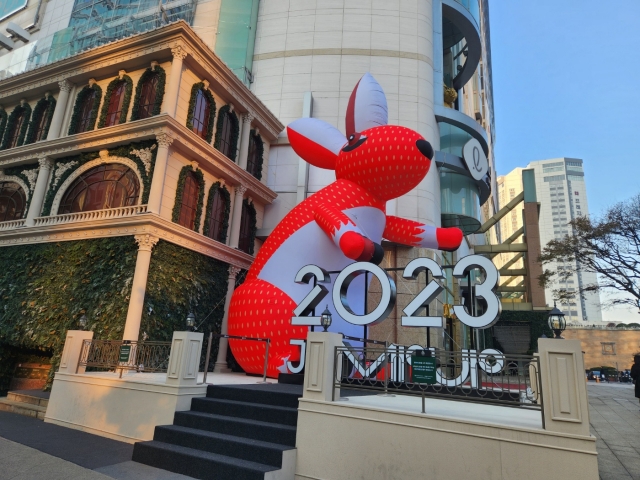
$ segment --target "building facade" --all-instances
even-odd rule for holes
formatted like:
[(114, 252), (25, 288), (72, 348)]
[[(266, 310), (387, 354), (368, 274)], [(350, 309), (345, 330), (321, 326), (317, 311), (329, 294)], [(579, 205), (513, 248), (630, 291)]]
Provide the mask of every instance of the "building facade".
[(221, 331), (226, 302), (259, 247), (255, 232), (261, 227), (265, 208), (277, 195), (264, 184), (270, 145), (284, 127), (183, 20), (148, 32), (109, 43), (0, 81), (0, 241), (3, 277), (0, 281), (4, 309), (0, 345), (57, 354), (66, 329), (76, 327), (79, 316), (86, 315), (89, 327), (104, 338), (135, 340), (147, 335), (154, 339), (170, 338), (172, 331), (184, 329), (186, 314), (192, 311), (202, 320), (209, 314), (207, 328)]
[[(493, 153), (494, 133), (488, 0), (411, 0), (386, 4), (370, 0), (362, 2), (259, 0), (166, 1), (128, 0), (13, 0), (0, 11), (0, 122), (3, 131), (0, 159), (7, 202), (16, 204), (0, 225), (0, 246), (29, 245), (93, 238), (145, 235), (126, 287), (127, 321), (107, 332), (114, 339), (118, 330), (129, 340), (150, 329), (145, 322), (161, 325), (157, 312), (160, 299), (152, 299), (142, 279), (154, 275), (154, 238), (223, 262), (231, 272), (246, 268), (264, 239), (281, 218), (299, 202), (334, 180), (333, 174), (305, 164), (290, 148), (283, 125), (303, 116), (319, 117), (342, 130), (348, 96), (361, 76), (370, 71), (384, 88), (389, 104), (389, 122), (414, 128), (433, 145), (437, 157), (427, 177), (415, 190), (386, 206), (389, 213), (439, 226), (460, 226), (467, 236), (459, 252), (448, 254), (387, 244), (383, 267), (402, 267), (417, 256), (428, 256), (450, 265), (477, 245), (495, 241), (497, 233), (474, 234), (497, 210)], [(185, 289), (172, 302), (205, 317), (209, 308), (220, 307), (219, 324), (236, 280), (225, 274), (225, 294), (210, 305)], [(425, 332), (401, 327), (397, 322), (386, 322), (371, 334), (398, 343), (426, 343)], [(469, 345), (469, 330), (450, 317), (446, 332), (432, 330), (432, 342), (460, 349)], [(431, 307), (440, 313), (445, 305), (461, 302), (468, 287), (448, 278), (446, 291)], [(390, 318), (398, 320), (403, 309), (425, 283), (425, 279), (399, 289), (398, 303)], [(126, 185), (111, 187), (89, 186), (95, 168), (102, 168), (103, 179), (122, 174)], [(464, 147), (473, 143), (479, 158), (465, 156)], [(106, 168), (118, 158), (122, 167)], [(40, 340), (21, 344), (39, 348)], [(86, 309), (75, 304), (74, 315)]]
[[(582, 159), (558, 158), (530, 162), (527, 168), (534, 171), (537, 199), (540, 205), (540, 215), (539, 224), (540, 242), (543, 247), (550, 241), (572, 233), (570, 222), (580, 216), (589, 214), (586, 186), (584, 179), (584, 168)], [(598, 294), (586, 294), (584, 299), (579, 296), (561, 305), (568, 322), (582, 324), (597, 324), (602, 322), (601, 304)], [(501, 208), (523, 191), (522, 182), (522, 168), (517, 168), (508, 174), (498, 178), (498, 195)], [(559, 287), (576, 292), (588, 285), (597, 283), (597, 275), (587, 272), (580, 272), (563, 279), (560, 284), (546, 288), (545, 293), (548, 306), (552, 306), (554, 301), (553, 289)], [(520, 208), (511, 212), (501, 220), (501, 230), (506, 238), (511, 235), (523, 226), (523, 216)], [(556, 272), (565, 269), (568, 265), (555, 263), (544, 268)], [(503, 265), (513, 258), (514, 254), (502, 254), (500, 261)], [(504, 286), (513, 281), (514, 283), (520, 278), (510, 278), (502, 281)], [(518, 260), (514, 266), (522, 266), (522, 260)]]

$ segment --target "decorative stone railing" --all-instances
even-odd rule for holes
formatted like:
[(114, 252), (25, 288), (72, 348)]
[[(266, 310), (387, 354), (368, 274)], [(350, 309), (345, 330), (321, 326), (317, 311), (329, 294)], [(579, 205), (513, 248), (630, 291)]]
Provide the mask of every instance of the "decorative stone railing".
[(57, 215), (45, 217), (40, 217), (35, 219), (35, 226), (46, 226), (53, 225), (76, 222), (91, 221), (128, 217), (142, 214), (147, 212), (147, 205), (138, 205), (134, 206), (120, 207), (115, 208)]
[(2, 222), (0, 222), (0, 231), (9, 230), (19, 228), (24, 226), (26, 221), (25, 219), (22, 219), (18, 220), (14, 220)]

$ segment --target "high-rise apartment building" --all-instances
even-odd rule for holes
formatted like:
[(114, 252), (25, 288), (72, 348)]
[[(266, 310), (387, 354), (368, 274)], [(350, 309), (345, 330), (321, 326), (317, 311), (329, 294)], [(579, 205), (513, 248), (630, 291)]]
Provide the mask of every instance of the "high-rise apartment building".
[[(540, 219), (539, 224), (540, 242), (543, 247), (551, 240), (561, 238), (571, 233), (570, 222), (580, 216), (589, 214), (583, 164), (583, 160), (570, 158), (559, 158), (530, 162), (526, 169), (534, 170), (537, 199), (540, 204)], [(598, 294), (589, 294), (583, 299), (579, 296), (561, 305), (568, 321), (575, 323), (602, 323), (601, 303)], [(498, 177), (498, 197), (501, 208), (523, 191), (522, 182), (522, 168), (517, 168), (506, 175)], [(560, 287), (577, 292), (583, 287), (597, 282), (596, 274), (585, 272), (578, 272), (552, 287), (545, 289), (546, 299), (549, 306), (554, 305), (553, 289)], [(523, 227), (522, 209), (515, 209), (501, 220), (500, 227), (503, 238), (507, 238)], [(565, 262), (546, 266), (544, 268), (556, 272), (560, 271), (568, 266)], [(513, 254), (502, 254), (499, 264), (504, 264), (514, 256)], [(521, 269), (523, 260), (518, 260), (515, 266)], [(503, 285), (518, 279), (503, 279)]]

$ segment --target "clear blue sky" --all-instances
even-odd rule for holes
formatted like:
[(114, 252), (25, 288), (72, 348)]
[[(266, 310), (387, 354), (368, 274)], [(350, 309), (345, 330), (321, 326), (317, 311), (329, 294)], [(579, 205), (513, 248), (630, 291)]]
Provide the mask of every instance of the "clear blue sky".
[[(597, 215), (613, 203), (627, 199), (640, 191), (640, 0), (490, 0), (490, 14), (496, 135), (495, 157), (498, 174), (504, 174), (519, 166), (526, 166), (529, 161), (567, 156), (584, 159), (590, 214)], [(603, 310), (603, 320), (608, 321), (639, 321), (638, 312), (618, 308)]]
[(597, 214), (611, 204), (640, 192), (640, 6), (640, 0), (490, 0), (490, 13), (496, 134), (495, 158), (498, 174), (504, 174), (519, 166), (526, 166), (529, 161), (567, 156), (584, 159), (590, 213)]

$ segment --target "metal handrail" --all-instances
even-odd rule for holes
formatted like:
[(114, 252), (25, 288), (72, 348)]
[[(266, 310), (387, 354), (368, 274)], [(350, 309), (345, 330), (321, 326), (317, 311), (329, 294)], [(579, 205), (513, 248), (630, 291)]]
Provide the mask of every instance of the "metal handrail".
[(223, 334), (214, 334), (210, 332), (209, 336), (206, 356), (205, 361), (203, 380), (203, 384), (206, 384), (212, 343), (213, 337), (220, 338), (235, 339), (242, 340), (266, 342), (265, 358), (263, 372), (263, 381), (257, 383), (267, 383), (266, 378), (267, 374), (268, 358), (269, 350), (271, 339), (267, 338), (253, 337), (242, 336)]
[[(414, 382), (411, 374), (412, 370), (409, 360), (413, 352), (407, 346), (394, 346), (384, 348), (336, 346), (334, 353), (334, 381), (333, 400), (335, 400), (335, 390), (342, 388), (383, 392), (387, 395), (392, 394), (415, 396), (435, 398), (522, 408), (541, 411), (543, 429), (545, 426), (542, 385), (539, 358), (535, 356), (500, 354), (486, 354), (473, 350), (454, 352), (431, 349), (433, 357), (437, 360), (437, 383), (433, 384)], [(370, 362), (362, 356), (366, 353), (369, 358), (372, 354), (377, 358)], [(467, 375), (458, 382), (451, 383), (458, 375)], [(380, 373), (384, 373), (382, 379)]]
[[(120, 340), (102, 340), (88, 339), (83, 341), (79, 359), (78, 367), (93, 367), (107, 369), (120, 370), (120, 377), (124, 370), (130, 370), (163, 373), (167, 372), (171, 348), (171, 342), (143, 342)], [(120, 357), (123, 345), (129, 347), (126, 361), (122, 361)]]

